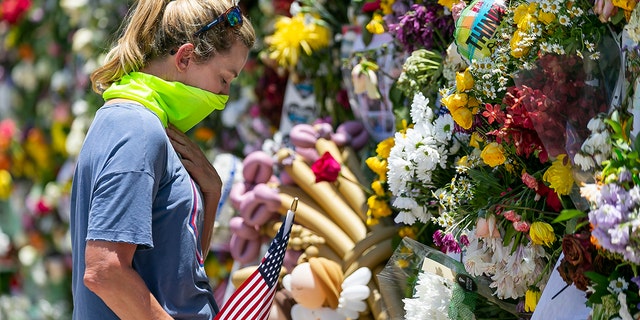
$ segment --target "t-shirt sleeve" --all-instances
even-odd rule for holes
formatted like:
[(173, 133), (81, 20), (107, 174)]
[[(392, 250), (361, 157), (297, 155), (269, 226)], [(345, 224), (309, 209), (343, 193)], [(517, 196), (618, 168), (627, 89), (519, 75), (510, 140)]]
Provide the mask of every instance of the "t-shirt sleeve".
[(87, 240), (98, 240), (133, 243), (149, 248), (153, 248), (152, 221), (152, 212), (155, 197), (166, 166), (169, 141), (163, 128), (153, 113), (141, 108), (110, 108), (103, 111), (98, 126), (84, 144), (91, 143), (87, 151), (93, 156), (91, 161), (95, 174), (88, 220)]
[(99, 182), (93, 196), (87, 239), (133, 243), (149, 248), (153, 248), (151, 220), (152, 215), (154, 180), (147, 172), (125, 172), (111, 174), (103, 177)]

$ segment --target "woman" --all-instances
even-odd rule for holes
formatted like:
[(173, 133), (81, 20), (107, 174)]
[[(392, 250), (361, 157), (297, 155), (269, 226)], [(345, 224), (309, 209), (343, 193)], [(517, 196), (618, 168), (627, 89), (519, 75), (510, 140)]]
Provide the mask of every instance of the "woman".
[(254, 30), (237, 6), (226, 0), (139, 0), (126, 19), (122, 36), (108, 54), (105, 64), (91, 74), (94, 90), (102, 95), (106, 102), (97, 112), (78, 159), (72, 190), (71, 230), (73, 250), (73, 275), (74, 319), (212, 319), (218, 309), (203, 266), (210, 240), (222, 183), (217, 173), (201, 150), (183, 134), (215, 110), (224, 108), (229, 92), (229, 84), (242, 70), (255, 40)]

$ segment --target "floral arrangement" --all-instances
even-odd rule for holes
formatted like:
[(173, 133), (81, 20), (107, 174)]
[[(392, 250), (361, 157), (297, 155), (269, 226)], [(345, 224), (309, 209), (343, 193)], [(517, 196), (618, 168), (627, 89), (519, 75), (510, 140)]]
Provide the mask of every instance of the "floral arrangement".
[(640, 200), (638, 185), (640, 181), (638, 176), (639, 168), (636, 159), (638, 152), (637, 128), (633, 128), (635, 113), (633, 109), (637, 98), (638, 37), (633, 31), (637, 25), (637, 10), (634, 11), (631, 19), (622, 32), (622, 37), (628, 45), (622, 48), (624, 59), (622, 79), (626, 80), (621, 89), (621, 99), (614, 102), (612, 110), (598, 115), (590, 120), (588, 127), (590, 134), (573, 158), (582, 173), (583, 181), (580, 191), (586, 203), (586, 208), (567, 213), (567, 216), (579, 221), (576, 227), (576, 232), (565, 236), (562, 246), (564, 255), (558, 270), (564, 281), (585, 292), (586, 303), (591, 309), (591, 318), (596, 319), (608, 319), (615, 316), (624, 319), (637, 318), (640, 314), (640, 287), (638, 281), (638, 267), (640, 260), (637, 254), (638, 215)]
[[(567, 232), (571, 234), (577, 222), (564, 215), (583, 203), (578, 193), (574, 176), (581, 165), (589, 161), (601, 163), (607, 158), (606, 149), (595, 145), (587, 150), (603, 153), (595, 157), (586, 156), (582, 142), (594, 144), (605, 136), (590, 136), (590, 129), (598, 125), (588, 121), (609, 108), (610, 85), (616, 81), (607, 71), (617, 69), (616, 55), (609, 51), (610, 27), (619, 28), (614, 22), (603, 23), (601, 12), (593, 12), (591, 3), (580, 1), (548, 1), (488, 2), (492, 10), (484, 17), (492, 21), (487, 41), (471, 41), (473, 27), (467, 21), (481, 18), (477, 10), (482, 2), (446, 4), (455, 25), (451, 46), (439, 56), (421, 46), (414, 40), (398, 83), (405, 96), (404, 104), (410, 106), (404, 116), (394, 138), (378, 145), (377, 154), (366, 161), (385, 189), (375, 197), (388, 200), (396, 222), (413, 228), (415, 237), (450, 254), (459, 254), (468, 272), (478, 279), (488, 279), (493, 295), (505, 302), (517, 305), (520, 312), (532, 312), (559, 255)], [(442, 85), (436, 95), (426, 95), (430, 87), (419, 84), (424, 78)], [(607, 11), (605, 22), (616, 13)], [(604, 231), (613, 225), (601, 224)]]

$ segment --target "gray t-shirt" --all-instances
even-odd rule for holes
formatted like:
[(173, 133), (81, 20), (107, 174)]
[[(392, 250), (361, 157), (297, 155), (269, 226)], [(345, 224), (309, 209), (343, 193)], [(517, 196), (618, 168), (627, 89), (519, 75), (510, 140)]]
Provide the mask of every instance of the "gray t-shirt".
[(85, 262), (85, 248), (87, 240), (98, 240), (133, 243), (139, 246), (133, 258), (133, 267), (140, 275), (151, 292), (168, 313), (176, 319), (211, 319), (218, 310), (203, 264), (200, 237), (203, 219), (203, 204), (198, 187), (190, 177), (172, 146), (158, 117), (143, 106), (133, 103), (122, 103), (103, 106), (97, 113), (88, 132), (78, 160), (72, 187), (71, 232), (73, 251), (73, 268), (72, 287), (74, 302), (73, 319), (118, 319), (99, 297), (85, 287), (83, 281)]

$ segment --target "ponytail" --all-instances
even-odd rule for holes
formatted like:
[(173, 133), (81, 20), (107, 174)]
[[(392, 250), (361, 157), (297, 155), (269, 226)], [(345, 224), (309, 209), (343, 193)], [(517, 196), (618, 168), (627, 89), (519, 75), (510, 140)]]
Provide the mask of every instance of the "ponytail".
[(162, 15), (166, 5), (166, 1), (148, 0), (138, 0), (136, 4), (132, 7), (124, 21), (124, 30), (116, 45), (107, 54), (104, 65), (95, 70), (90, 77), (92, 82), (94, 91), (101, 94), (105, 90), (114, 82), (121, 78), (125, 74), (138, 70), (144, 66), (147, 58), (147, 53), (151, 51), (154, 36), (158, 27), (158, 21), (162, 20)]

